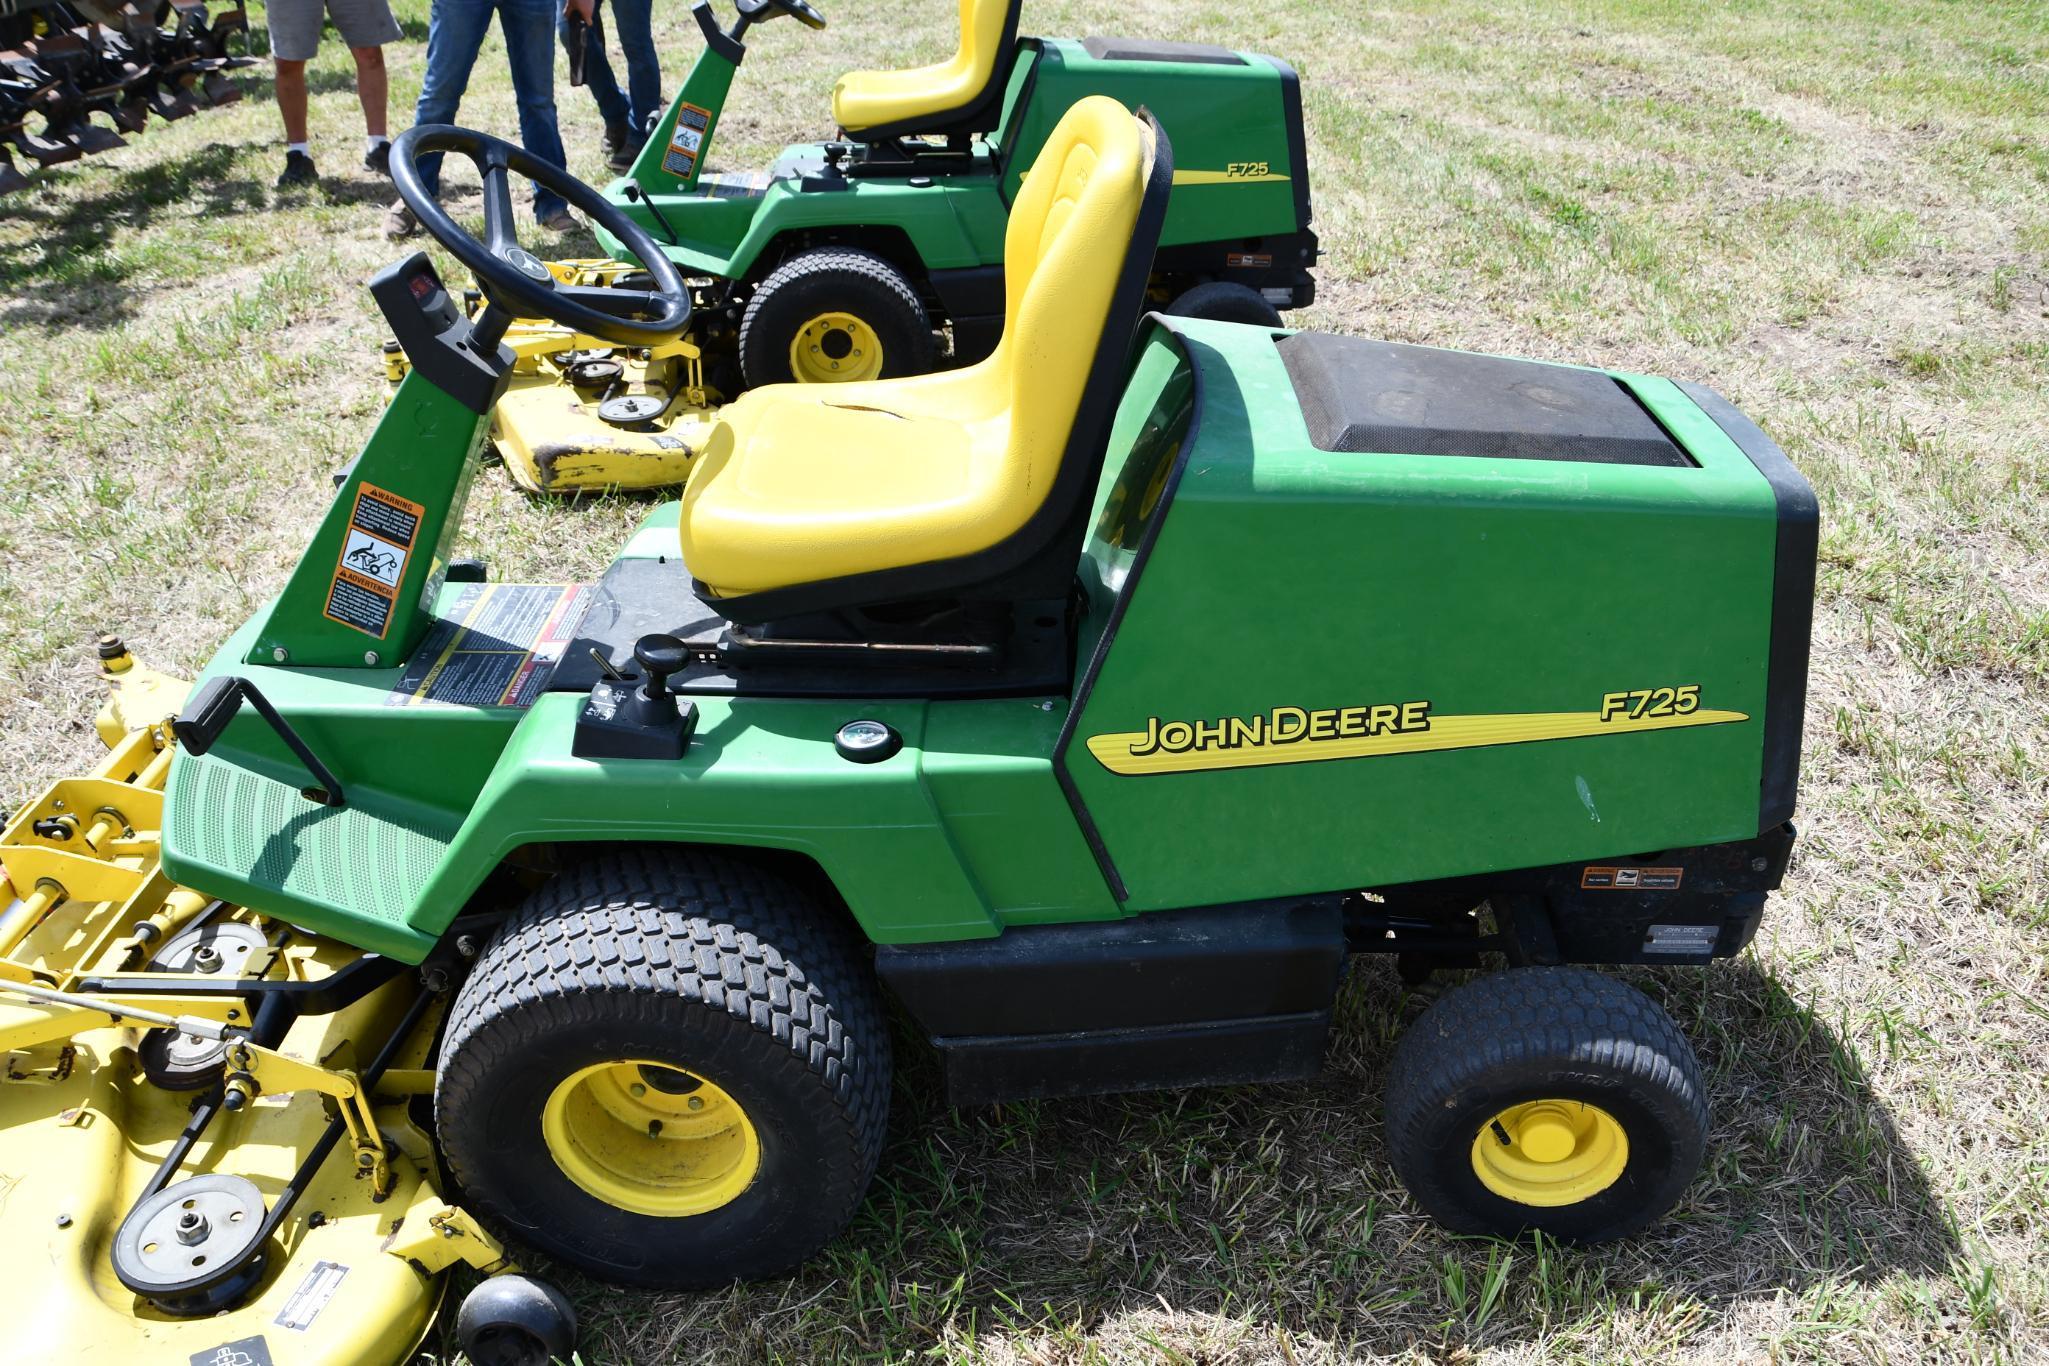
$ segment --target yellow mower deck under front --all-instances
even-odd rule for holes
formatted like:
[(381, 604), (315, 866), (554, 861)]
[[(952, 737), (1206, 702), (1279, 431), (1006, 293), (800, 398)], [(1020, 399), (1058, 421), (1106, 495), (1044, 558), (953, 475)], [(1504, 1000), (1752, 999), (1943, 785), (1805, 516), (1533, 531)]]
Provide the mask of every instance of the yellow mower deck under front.
[[(0, 1202), (0, 1318), (7, 1362), (377, 1363), (402, 1361), (427, 1334), (442, 1295), (442, 1273), (459, 1260), (493, 1271), (504, 1266), (503, 1250), (438, 1193), (432, 1146), (410, 1111), (433, 1084), (426, 1057), (437, 1010), (417, 1007), (418, 976), (400, 972), (341, 1010), (304, 1014), (268, 1049), (247, 1038), (249, 997), (193, 987), (196, 978), (320, 983), (361, 957), (356, 951), (172, 886), (157, 865), (157, 827), (173, 744), (166, 713), (183, 699), (181, 682), (137, 668), (124, 655), (109, 664), (116, 693), (100, 721), (113, 749), (88, 777), (58, 781), (0, 830), (0, 979), (25, 986), (0, 991)], [(271, 1211), (339, 1116), (343, 1130), (272, 1237), (260, 1279), (236, 1305), (201, 1317), (174, 1317), (126, 1287), (113, 1269), (116, 1231), (179, 1141), (197, 1102), (213, 1093), (240, 1098), (220, 1109), (167, 1179), (230, 1175), (251, 1181)], [(146, 1033), (222, 1060), (200, 1089), (167, 1090), (146, 1076), (140, 1055)], [(151, 1258), (203, 1258), (212, 1241), (186, 1248), (167, 1238), (142, 1247)], [(380, 1081), (366, 1086), (362, 1071), (409, 1018)], [(197, 1032), (150, 1026), (168, 1016)]]
[[(720, 396), (705, 385), (700, 348), (684, 337), (650, 348), (619, 347), (539, 318), (514, 321), (503, 340), (517, 358), (507, 390), (494, 409), (491, 438), (515, 484), (531, 492), (555, 494), (585, 491), (644, 490), (680, 485), (714, 425)], [(608, 285), (632, 268), (620, 262), (602, 258), (549, 262), (549, 268), (564, 285)], [(393, 343), (385, 349), (387, 379), (394, 384), (405, 375), (405, 361)], [(608, 420), (600, 412), (615, 401), (631, 409), (630, 420)]]

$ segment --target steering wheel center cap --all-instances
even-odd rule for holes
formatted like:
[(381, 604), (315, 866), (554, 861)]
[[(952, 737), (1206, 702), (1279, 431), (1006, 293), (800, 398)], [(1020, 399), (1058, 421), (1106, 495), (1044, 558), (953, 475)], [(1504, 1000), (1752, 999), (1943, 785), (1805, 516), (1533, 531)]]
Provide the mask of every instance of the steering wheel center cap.
[(540, 282), (552, 281), (551, 273), (543, 262), (529, 251), (517, 246), (508, 246), (500, 250), (500, 257), (530, 278)]

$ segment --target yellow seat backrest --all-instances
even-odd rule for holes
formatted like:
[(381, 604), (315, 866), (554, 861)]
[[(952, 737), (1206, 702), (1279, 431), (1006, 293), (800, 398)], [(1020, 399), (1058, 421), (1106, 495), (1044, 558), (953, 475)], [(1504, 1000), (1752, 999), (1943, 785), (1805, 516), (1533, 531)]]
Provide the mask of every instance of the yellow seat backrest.
[[(751, 391), (724, 410), (708, 448), (693, 464), (679, 521), (681, 549), (694, 575), (720, 597), (732, 598), (807, 585), (839, 584), (913, 567), (970, 564), (984, 552), (1027, 555), (1033, 538), (1014, 539), (1041, 509), (1076, 446), (1076, 422), (1102, 350), (1121, 358), (1126, 337), (1105, 335), (1134, 253), (1150, 263), (1163, 200), (1138, 228), (1149, 191), (1164, 195), (1154, 129), (1109, 96), (1089, 96), (1075, 104), (1057, 124), (1022, 182), (1005, 236), (1006, 313), (1002, 337), (988, 358), (961, 371), (834, 385), (774, 385)], [(1079, 485), (1073, 473), (1061, 486), (1063, 497)]]
[(1147, 185), (1154, 153), (1152, 130), (1111, 97), (1095, 95), (1077, 102), (1061, 119), (1024, 178), (1012, 208), (1005, 239), (1006, 312), (1002, 340), (981, 366), (1006, 383), (1009, 414), (1006, 476), (1022, 505), (1018, 525), (1035, 509), (1058, 469), (1094, 362)]
[(973, 101), (991, 81), (1010, 35), (1006, 31), (1013, 0), (959, 0), (959, 38), (954, 54), (944, 62), (916, 68), (882, 71), (859, 70), (846, 73), (835, 85), (832, 102), (835, 122), (850, 133), (944, 115)]

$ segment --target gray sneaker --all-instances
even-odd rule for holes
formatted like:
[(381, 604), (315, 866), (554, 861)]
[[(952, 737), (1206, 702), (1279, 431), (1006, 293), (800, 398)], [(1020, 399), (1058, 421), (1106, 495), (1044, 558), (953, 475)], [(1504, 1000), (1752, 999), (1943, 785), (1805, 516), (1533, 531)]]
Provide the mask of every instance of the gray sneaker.
[(415, 235), (419, 230), (419, 221), (402, 199), (394, 202), (386, 211), (382, 225), (383, 236), (390, 240), (400, 240)]
[(540, 226), (552, 232), (560, 233), (574, 231), (580, 227), (579, 220), (565, 207), (556, 210), (547, 216), (539, 219)]

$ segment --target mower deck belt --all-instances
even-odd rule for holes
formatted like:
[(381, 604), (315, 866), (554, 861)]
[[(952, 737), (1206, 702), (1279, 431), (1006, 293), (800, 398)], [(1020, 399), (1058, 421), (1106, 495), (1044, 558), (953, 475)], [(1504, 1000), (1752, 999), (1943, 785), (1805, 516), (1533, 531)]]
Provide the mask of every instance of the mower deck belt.
[(1623, 385), (1604, 373), (1572, 367), (1304, 331), (1276, 342), (1316, 448), (1337, 452), (1460, 456), (1677, 467), (1693, 464)]

